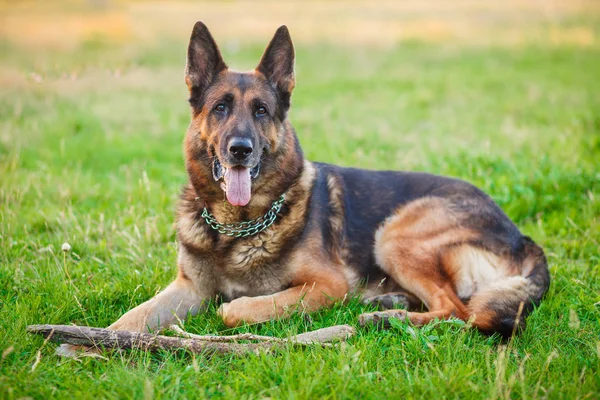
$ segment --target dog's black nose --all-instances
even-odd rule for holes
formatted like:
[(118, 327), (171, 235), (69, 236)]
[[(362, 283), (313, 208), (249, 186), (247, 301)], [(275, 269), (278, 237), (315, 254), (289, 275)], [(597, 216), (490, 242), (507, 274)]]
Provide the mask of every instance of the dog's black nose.
[(253, 149), (252, 143), (250, 139), (244, 138), (236, 138), (238, 137), (232, 139), (229, 143), (229, 151), (233, 157), (240, 161), (244, 160), (252, 153)]

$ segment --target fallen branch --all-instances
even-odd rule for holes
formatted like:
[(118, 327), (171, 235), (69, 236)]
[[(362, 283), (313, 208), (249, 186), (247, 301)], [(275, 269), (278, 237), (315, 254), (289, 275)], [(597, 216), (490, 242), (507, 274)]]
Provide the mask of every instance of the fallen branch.
[[(29, 333), (41, 334), (53, 341), (72, 345), (89, 346), (96, 348), (123, 349), (138, 349), (146, 351), (169, 350), (187, 350), (194, 353), (213, 354), (244, 354), (270, 350), (276, 346), (289, 341), (285, 339), (273, 338), (249, 334), (225, 336), (225, 340), (217, 341), (213, 335), (207, 336), (194, 335), (181, 330), (188, 338), (170, 337), (146, 333), (123, 331), (115, 331), (99, 328), (63, 325), (31, 325), (27, 327)], [(344, 340), (353, 335), (354, 329), (347, 325), (338, 325), (294, 336), (288, 343), (309, 344), (327, 344), (334, 340)], [(260, 343), (238, 343), (239, 340), (260, 340)]]
[(223, 336), (215, 335), (201, 335), (190, 333), (185, 331), (177, 325), (171, 325), (169, 328), (177, 334), (182, 337), (193, 339), (201, 341), (223, 343), (228, 343), (242, 341), (255, 341), (273, 343), (285, 343), (286, 339), (268, 336), (257, 335), (250, 333), (245, 333), (234, 335)]
[(324, 346), (330, 346), (332, 341), (345, 340), (354, 334), (354, 328), (348, 325), (338, 325), (296, 335), (289, 338), (281, 338), (244, 333), (235, 335), (224, 336), (214, 335), (199, 335), (190, 333), (185, 331), (176, 325), (171, 325), (169, 328), (179, 335), (184, 337), (203, 341), (212, 342), (228, 343), (242, 341), (256, 341), (268, 343), (287, 343), (304, 345), (317, 344)]

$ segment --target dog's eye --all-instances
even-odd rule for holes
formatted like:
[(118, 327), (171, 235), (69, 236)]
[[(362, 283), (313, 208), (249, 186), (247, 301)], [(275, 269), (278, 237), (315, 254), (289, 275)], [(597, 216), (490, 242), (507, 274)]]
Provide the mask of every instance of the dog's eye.
[(214, 109), (216, 112), (220, 113), (224, 113), (226, 110), (226, 106), (224, 104), (220, 103), (221, 104), (216, 105)]
[(263, 106), (261, 106), (256, 109), (255, 114), (256, 117), (260, 117), (266, 115), (267, 113), (267, 111), (265, 107)]

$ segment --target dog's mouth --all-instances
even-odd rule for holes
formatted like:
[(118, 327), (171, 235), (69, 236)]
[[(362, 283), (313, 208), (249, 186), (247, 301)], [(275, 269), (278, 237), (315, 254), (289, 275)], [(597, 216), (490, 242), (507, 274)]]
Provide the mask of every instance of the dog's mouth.
[(213, 177), (217, 182), (222, 180), (220, 184), (221, 188), (225, 193), (228, 201), (235, 206), (244, 206), (249, 203), (251, 196), (251, 180), (258, 177), (261, 165), (260, 160), (257, 165), (251, 168), (241, 166), (237, 166), (229, 168), (225, 167), (215, 156), (212, 167)]

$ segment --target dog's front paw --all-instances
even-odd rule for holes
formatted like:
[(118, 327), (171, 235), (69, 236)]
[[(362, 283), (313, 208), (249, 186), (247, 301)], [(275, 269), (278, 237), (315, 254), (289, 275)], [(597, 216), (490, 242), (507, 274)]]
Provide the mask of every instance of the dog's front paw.
[(126, 313), (105, 329), (109, 330), (137, 332), (145, 333), (150, 331), (150, 328), (155, 329), (157, 328), (160, 317), (152, 316), (157, 314), (154, 309), (146, 304), (142, 304)]
[(255, 297), (240, 297), (228, 303), (222, 303), (216, 313), (221, 316), (225, 324), (229, 327), (236, 327), (246, 323), (251, 324), (268, 320), (272, 315), (269, 313), (265, 313), (263, 309), (261, 308), (260, 299)]
[(236, 311), (236, 307), (235, 302), (240, 299), (236, 299), (231, 302), (221, 304), (216, 313), (222, 318), (225, 325), (232, 328), (242, 324), (242, 320)]
[(119, 331), (142, 332), (148, 332), (145, 319), (140, 319), (130, 318), (124, 319), (122, 318), (117, 321), (105, 329)]
[(229, 308), (230, 304), (229, 302), (225, 302), (227, 303), (222, 303), (217, 310), (216, 313), (223, 318), (224, 318), (225, 314)]

